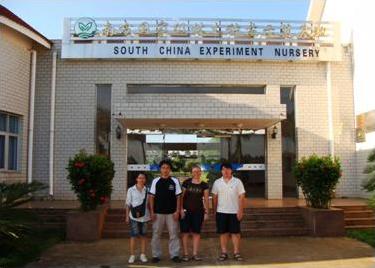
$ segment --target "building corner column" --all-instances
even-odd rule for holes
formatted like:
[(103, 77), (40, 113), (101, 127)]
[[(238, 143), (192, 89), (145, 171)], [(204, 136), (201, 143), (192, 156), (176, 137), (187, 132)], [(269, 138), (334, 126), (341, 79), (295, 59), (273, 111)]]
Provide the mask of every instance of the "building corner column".
[[(281, 122), (277, 123), (277, 124), (266, 129), (266, 172), (265, 191), (265, 195), (267, 199), (282, 199), (282, 155), (281, 132)], [(272, 135), (273, 129), (276, 125), (278, 131), (275, 139)]]
[[(115, 175), (112, 182), (113, 189), (111, 197), (112, 200), (124, 200), (126, 195), (127, 187), (127, 128), (123, 125), (116, 119), (112, 117), (111, 122), (111, 159), (114, 163)], [(121, 138), (117, 138), (116, 131), (117, 126), (121, 128)]]

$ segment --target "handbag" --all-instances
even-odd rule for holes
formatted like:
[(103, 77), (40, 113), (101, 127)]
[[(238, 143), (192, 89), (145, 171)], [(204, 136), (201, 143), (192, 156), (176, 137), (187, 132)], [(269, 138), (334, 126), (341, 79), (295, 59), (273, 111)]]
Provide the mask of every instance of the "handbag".
[(139, 205), (134, 207), (132, 206), (130, 206), (131, 214), (133, 218), (140, 218), (144, 216), (145, 216), (146, 211), (146, 207), (147, 195), (148, 190), (146, 187), (146, 191), (144, 199), (142, 203), (142, 204)]

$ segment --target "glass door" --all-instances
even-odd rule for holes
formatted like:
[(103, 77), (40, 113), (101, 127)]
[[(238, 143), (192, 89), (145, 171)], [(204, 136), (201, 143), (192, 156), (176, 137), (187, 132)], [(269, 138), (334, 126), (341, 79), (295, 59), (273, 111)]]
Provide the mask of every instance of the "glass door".
[(173, 176), (179, 178), (181, 182), (190, 176), (191, 172), (191, 168), (194, 164), (198, 164), (202, 167), (203, 173), (203, 180), (207, 181), (211, 187), (215, 179), (221, 177), (220, 166), (224, 161), (231, 163), (234, 169), (234, 175), (240, 178), (243, 182), (249, 197), (264, 197), (265, 191), (265, 138), (264, 131), (252, 132), (242, 132), (217, 131), (211, 130), (209, 131), (196, 131), (192, 134), (177, 133), (139, 134), (132, 133), (128, 135), (128, 181), (129, 185), (134, 184), (134, 180), (138, 172), (142, 171), (147, 173), (150, 183), (151, 179), (159, 175), (159, 169), (158, 164), (162, 159), (167, 158), (172, 159), (173, 169)]

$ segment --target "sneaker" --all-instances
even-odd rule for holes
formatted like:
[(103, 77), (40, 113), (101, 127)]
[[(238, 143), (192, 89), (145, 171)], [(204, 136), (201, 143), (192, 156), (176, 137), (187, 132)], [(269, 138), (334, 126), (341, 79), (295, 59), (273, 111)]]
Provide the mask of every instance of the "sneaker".
[(179, 256), (174, 256), (172, 259), (173, 262), (177, 263), (181, 263), (181, 260)]
[(188, 255), (183, 255), (181, 259), (182, 261), (187, 262), (190, 260)]
[(135, 261), (135, 255), (130, 255), (128, 262), (129, 264), (133, 264)]
[(197, 261), (202, 261), (202, 258), (197, 255), (193, 255), (192, 260)]
[(141, 254), (140, 257), (140, 259), (142, 263), (146, 263), (148, 260), (145, 254)]
[(152, 263), (158, 263), (160, 260), (160, 258), (158, 257), (153, 257), (152, 259)]

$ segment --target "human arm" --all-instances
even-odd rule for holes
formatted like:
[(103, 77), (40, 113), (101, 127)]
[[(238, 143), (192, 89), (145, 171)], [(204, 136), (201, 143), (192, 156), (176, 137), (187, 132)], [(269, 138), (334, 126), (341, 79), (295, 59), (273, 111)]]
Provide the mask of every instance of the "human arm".
[(217, 181), (215, 181), (212, 188), (212, 192), (213, 196), (212, 194), (213, 206), (213, 214), (215, 215), (217, 211), (218, 201), (218, 196)]
[(243, 213), (245, 200), (245, 190), (242, 181), (239, 181), (238, 188), (238, 203), (239, 201), (238, 208), (239, 208), (237, 214), (237, 218), (240, 222), (241, 221), (243, 217)]
[(181, 218), (184, 218), (185, 216), (185, 212), (183, 208), (184, 204), (183, 205), (184, 199), (184, 197), (186, 190), (183, 186), (182, 191), (182, 193), (180, 203), (180, 212)]
[(125, 218), (125, 222), (128, 224), (130, 221), (129, 213), (130, 211), (129, 206), (126, 205), (126, 210), (125, 208), (126, 213)]
[(243, 193), (239, 195), (239, 208), (237, 214), (237, 218), (240, 222), (242, 220), (243, 216), (244, 204), (245, 198), (245, 194)]
[(204, 219), (206, 220), (208, 219), (209, 211), (209, 189), (205, 189), (207, 190), (204, 190), (204, 199), (203, 203), (204, 201), (204, 206), (205, 212)]
[(154, 195), (150, 194), (149, 197), (148, 203), (149, 203), (150, 216), (152, 221), (155, 221), (156, 219), (156, 214), (154, 212)]

